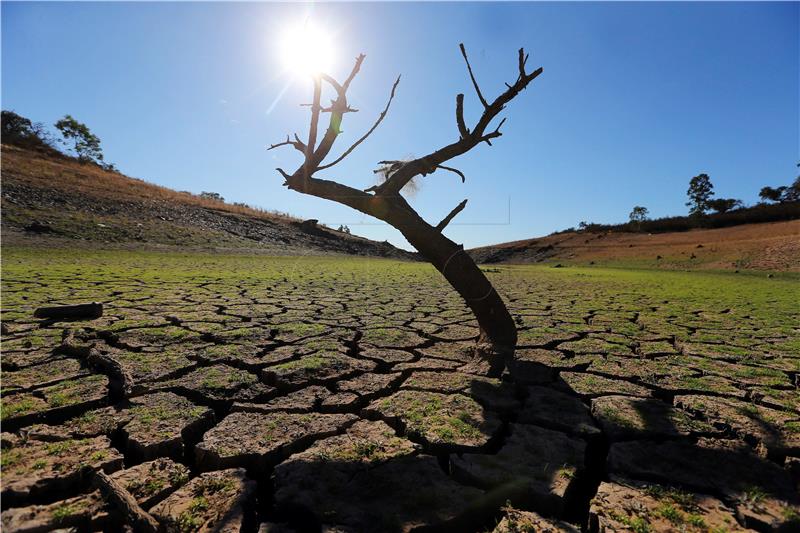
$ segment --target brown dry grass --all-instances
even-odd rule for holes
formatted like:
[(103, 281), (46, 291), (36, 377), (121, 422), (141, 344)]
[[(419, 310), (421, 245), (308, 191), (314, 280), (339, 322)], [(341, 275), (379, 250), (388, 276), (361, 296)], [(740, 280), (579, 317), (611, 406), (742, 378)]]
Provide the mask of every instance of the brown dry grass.
[(620, 262), (642, 263), (679, 268), (694, 266), (702, 268), (752, 268), (773, 270), (800, 271), (800, 220), (782, 222), (751, 224), (715, 229), (701, 229), (682, 232), (652, 234), (638, 233), (595, 233), (579, 232), (565, 233), (534, 239), (504, 243), (490, 247), (495, 250), (510, 249), (521, 252), (527, 249), (535, 250), (552, 245), (554, 254), (548, 259), (581, 262), (595, 261), (599, 263)]
[(251, 216), (285, 223), (301, 220), (288, 214), (275, 211), (269, 211), (210, 200), (189, 193), (177, 191), (118, 173), (104, 170), (92, 164), (83, 164), (69, 158), (49, 157), (37, 152), (33, 153), (10, 145), (2, 145), (2, 168), (13, 169), (15, 180), (36, 187), (58, 189), (81, 193), (89, 198), (141, 201), (159, 201), (184, 204)]

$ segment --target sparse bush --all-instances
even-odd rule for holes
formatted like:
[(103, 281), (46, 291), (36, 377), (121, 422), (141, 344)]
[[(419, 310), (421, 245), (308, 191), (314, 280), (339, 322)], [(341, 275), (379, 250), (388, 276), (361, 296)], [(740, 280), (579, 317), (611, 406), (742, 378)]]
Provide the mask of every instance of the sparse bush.
[(605, 226), (600, 224), (583, 221), (581, 221), (578, 226), (578, 231), (593, 233), (598, 233), (604, 231), (603, 229)]
[(776, 188), (766, 186), (761, 189), (759, 193), (759, 197), (765, 202), (780, 202), (784, 193), (787, 188), (784, 186)]
[(707, 204), (709, 208), (717, 213), (725, 213), (744, 206), (741, 200), (730, 198), (726, 199), (722, 198), (719, 199), (713, 199), (708, 201)]
[(90, 131), (86, 125), (74, 119), (71, 115), (67, 114), (61, 119), (55, 123), (55, 127), (60, 131), (64, 139), (61, 142), (66, 145), (72, 144), (71, 149), (80, 161), (85, 162), (93, 162), (103, 167), (103, 155), (100, 146), (100, 139)]
[(800, 176), (798, 176), (790, 186), (786, 188), (782, 196), (781, 201), (784, 202), (796, 202), (800, 201)]
[(219, 193), (204, 191), (200, 193), (199, 197), (203, 199), (215, 201), (219, 202), (224, 203), (224, 199)]
[(57, 152), (54, 147), (54, 140), (41, 123), (34, 123), (30, 120), (12, 111), (3, 110), (0, 118), (0, 122), (2, 130), (2, 142), (25, 148), (49, 152)]

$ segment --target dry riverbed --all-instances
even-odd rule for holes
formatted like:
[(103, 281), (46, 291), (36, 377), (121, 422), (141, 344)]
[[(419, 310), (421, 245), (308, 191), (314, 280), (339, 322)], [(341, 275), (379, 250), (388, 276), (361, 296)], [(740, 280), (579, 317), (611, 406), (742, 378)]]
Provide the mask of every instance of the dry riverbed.
[[(501, 267), (488, 274), (510, 306), (520, 331), (516, 360), (502, 379), (487, 379), (470, 360), (469, 347), (478, 330), (468, 310), (430, 265), (382, 260), (6, 249), (3, 268), (2, 447), (3, 531), (117, 530), (125, 521), (119, 506), (94, 485), (97, 471), (105, 472), (165, 531), (407, 531), (427, 525), (450, 531), (789, 531), (799, 527), (800, 431), (800, 279), (791, 275), (665, 272), (591, 268)], [(93, 320), (50, 322), (32, 317), (37, 306), (103, 301), (104, 316)]]

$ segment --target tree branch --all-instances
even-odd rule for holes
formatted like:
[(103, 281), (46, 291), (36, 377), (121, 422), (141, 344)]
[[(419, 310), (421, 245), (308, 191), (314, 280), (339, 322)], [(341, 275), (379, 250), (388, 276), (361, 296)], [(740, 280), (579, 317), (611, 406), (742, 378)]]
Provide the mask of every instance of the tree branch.
[(471, 80), (476, 91), (478, 97), (485, 108), (489, 107), (489, 105), (483, 96), (474, 75), (470, 65), (464, 45), (460, 42), (459, 46), (463, 57), (466, 63)]
[(321, 77), (314, 77), (314, 91), (311, 109), (311, 120), (308, 141), (305, 151), (305, 164), (304, 164), (306, 176), (310, 176), (313, 171), (313, 166), (312, 162), (316, 143), (319, 118), (321, 108), (320, 104), (321, 96)]
[(482, 142), (486, 142), (490, 146), (492, 146), (490, 139), (502, 136), (502, 134), (499, 130), (507, 118), (503, 118), (500, 123), (494, 131), (488, 134), (483, 136), (480, 140)]
[(456, 96), (456, 119), (459, 132), (462, 139), (469, 136), (469, 131), (465, 124), (463, 113), (463, 106), (464, 96), (462, 92)]
[(445, 228), (455, 216), (459, 214), (465, 207), (467, 203), (468, 199), (465, 199), (454, 208), (442, 221), (437, 224), (436, 229), (441, 233)]
[(309, 175), (319, 170), (318, 166), (328, 155), (336, 139), (341, 132), (341, 123), (345, 113), (358, 111), (348, 106), (346, 93), (351, 82), (359, 71), (365, 55), (361, 54), (356, 58), (356, 60), (352, 70), (345, 83), (341, 85), (333, 78), (325, 74), (321, 74), (320, 78), (328, 83), (333, 87), (337, 94), (337, 98), (331, 102), (331, 107), (324, 110), (331, 113), (329, 124), (324, 137), (314, 152), (312, 158), (307, 158), (307, 165), (311, 170)]
[(317, 167), (317, 170), (323, 170), (331, 167), (342, 161), (345, 158), (370, 135), (371, 135), (383, 120), (387, 114), (393, 99), (395, 95), (396, 89), (400, 81), (400, 77), (399, 75), (392, 87), (390, 96), (384, 109), (380, 114), (378, 118), (371, 128), (342, 154), (339, 158), (328, 164)]
[[(485, 133), (486, 129), (490, 123), (505, 107), (512, 100), (543, 72), (542, 67), (527, 75), (524, 70), (526, 58), (522, 49), (522, 70), (516, 82), (511, 85), (490, 104), (485, 106), (483, 113), (475, 126), (466, 137), (462, 136), (459, 140), (422, 157), (404, 163), (382, 184), (375, 189), (376, 195), (390, 196), (397, 195), (410, 180), (419, 175), (425, 175), (432, 172), (443, 163), (467, 152), (482, 142), (486, 142), (491, 145), (491, 139), (502, 136), (499, 127), (489, 133)], [(457, 98), (457, 121), (458, 117), (458, 96)]]
[(524, 49), (520, 48), (518, 52), (518, 62), (519, 74), (518, 81), (525, 76), (525, 65), (528, 59), (528, 55), (524, 53)]
[(285, 141), (270, 145), (266, 150), (271, 150), (283, 146), (292, 146), (300, 152), (305, 154), (306, 150), (306, 146), (299, 138), (295, 133), (295, 139), (293, 142), (288, 135), (286, 141)]
[(438, 165), (437, 168), (440, 169), (446, 170), (454, 173), (461, 177), (461, 180), (463, 184), (465, 181), (465, 175), (459, 170), (455, 168), (442, 165)]
[(359, 54), (356, 59), (354, 66), (350, 74), (342, 86), (343, 91), (346, 92), (349, 88), (350, 84), (353, 80), (360, 70), (361, 65), (366, 57), (364, 54)]

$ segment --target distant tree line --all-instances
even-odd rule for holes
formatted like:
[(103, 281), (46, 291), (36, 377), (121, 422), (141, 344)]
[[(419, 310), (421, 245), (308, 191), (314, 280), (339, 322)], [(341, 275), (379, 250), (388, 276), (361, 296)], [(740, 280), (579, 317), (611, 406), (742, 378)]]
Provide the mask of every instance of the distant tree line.
[[(629, 222), (620, 224), (600, 224), (583, 221), (579, 223), (577, 231), (596, 233), (609, 231), (628, 232), (660, 232), (683, 231), (696, 228), (715, 228), (750, 223), (790, 220), (800, 218), (800, 175), (796, 178), (792, 184), (775, 188), (768, 186), (763, 187), (759, 192), (760, 202), (752, 206), (745, 206), (741, 200), (733, 198), (714, 198), (714, 187), (708, 174), (702, 173), (690, 179), (687, 191), (689, 216), (667, 217), (651, 220), (648, 209), (643, 206), (634, 206), (629, 215)], [(576, 231), (576, 228), (569, 228), (559, 233)]]
[[(101, 141), (87, 126), (68, 114), (54, 124), (55, 129), (60, 133), (61, 138), (56, 138), (48, 132), (42, 123), (34, 123), (29, 119), (9, 110), (2, 110), (0, 118), (0, 139), (4, 143), (53, 155), (67, 156), (72, 157), (83, 163), (93, 163), (107, 170), (116, 171), (115, 165), (105, 162), (101, 147)], [(66, 147), (66, 152), (59, 150), (58, 145)]]

